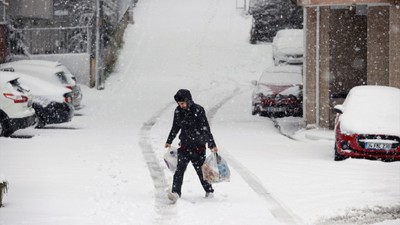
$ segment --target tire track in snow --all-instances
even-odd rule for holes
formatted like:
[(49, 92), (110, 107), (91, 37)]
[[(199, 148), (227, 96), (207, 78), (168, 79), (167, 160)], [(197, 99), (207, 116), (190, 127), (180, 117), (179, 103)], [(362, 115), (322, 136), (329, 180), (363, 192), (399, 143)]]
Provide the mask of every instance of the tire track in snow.
[[(176, 224), (176, 217), (172, 216), (177, 214), (175, 205), (172, 205), (166, 196), (170, 186), (166, 179), (163, 168), (164, 168), (164, 165), (160, 165), (159, 160), (153, 146), (151, 142), (151, 131), (157, 121), (166, 110), (172, 107), (177, 104), (175, 102), (171, 102), (157, 112), (148, 120), (143, 124), (140, 130), (139, 137), (139, 144), (141, 148), (143, 155), (151, 176), (155, 190), (155, 210), (157, 214), (154, 219), (154, 224)], [(197, 93), (207, 92), (213, 88), (207, 88), (205, 89), (197, 90)]]
[[(253, 190), (261, 197), (267, 202), (268, 209), (275, 218), (279, 221), (286, 224), (302, 224), (301, 219), (290, 210), (277, 200), (262, 184), (257, 177), (237, 160), (232, 156), (228, 153), (224, 151), (223, 154), (224, 158), (229, 162), (230, 166), (234, 168), (238, 173)], [(208, 111), (210, 122), (214, 117), (220, 108), (230, 100), (236, 96), (241, 93), (239, 87), (236, 87), (232, 94), (228, 96), (218, 103)]]
[[(140, 130), (139, 137), (139, 144), (141, 148), (143, 155), (151, 176), (155, 190), (155, 210), (157, 214), (154, 219), (154, 224), (174, 224), (176, 223), (174, 215), (176, 215), (176, 206), (171, 204), (167, 197), (167, 191), (169, 190), (170, 186), (166, 179), (163, 168), (164, 168), (164, 165), (160, 165), (158, 157), (151, 142), (151, 136), (150, 134), (152, 129), (157, 122), (157, 121), (166, 110), (172, 107), (177, 104), (175, 102), (171, 102), (157, 112), (148, 120), (143, 124)], [(208, 91), (212, 88), (207, 88), (196, 91), (199, 93)]]
[(259, 196), (265, 200), (268, 206), (269, 212), (279, 221), (286, 224), (303, 224), (298, 216), (294, 214), (291, 210), (286, 207), (273, 196), (263, 185), (255, 175), (244, 166), (237, 160), (228, 153), (224, 151), (223, 154), (224, 158), (228, 161), (230, 166), (234, 168), (238, 173), (245, 181)]
[(172, 103), (168, 104), (147, 121), (143, 124), (140, 130), (139, 139), (139, 143), (153, 182), (155, 189), (155, 209), (157, 214), (154, 219), (154, 224), (174, 224), (174, 221), (172, 221), (175, 217), (170, 216), (176, 214), (176, 207), (170, 206), (172, 207), (166, 207), (166, 205), (170, 204), (166, 197), (169, 186), (164, 173), (163, 166), (160, 165), (159, 160), (157, 156), (151, 143), (150, 136), (151, 130), (156, 123), (158, 119), (163, 113), (165, 110), (172, 106), (174, 102), (170, 102)]

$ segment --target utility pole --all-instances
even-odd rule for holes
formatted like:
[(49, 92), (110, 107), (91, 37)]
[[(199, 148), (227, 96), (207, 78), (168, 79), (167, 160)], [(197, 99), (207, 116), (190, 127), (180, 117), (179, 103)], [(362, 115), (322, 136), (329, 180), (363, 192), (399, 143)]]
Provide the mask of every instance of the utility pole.
[(102, 72), (103, 74), (102, 65), (101, 47), (101, 43), (102, 39), (101, 38), (102, 14), (102, 0), (96, 0), (96, 41), (95, 62), (95, 88), (99, 90), (104, 89), (103, 79)]

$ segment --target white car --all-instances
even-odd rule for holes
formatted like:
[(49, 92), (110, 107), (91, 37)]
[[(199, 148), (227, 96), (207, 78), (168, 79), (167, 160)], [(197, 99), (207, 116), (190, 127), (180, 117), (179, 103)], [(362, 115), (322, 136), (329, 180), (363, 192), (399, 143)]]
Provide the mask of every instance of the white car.
[(43, 60), (22, 60), (1, 64), (0, 67), (1, 69), (5, 70), (9, 70), (13, 71), (27, 74), (57, 85), (61, 85), (71, 90), (73, 94), (72, 99), (73, 104), (75, 108), (79, 108), (82, 100), (82, 92), (80, 86), (76, 83), (76, 79), (74, 75), (63, 65), (61, 63)]
[(56, 124), (63, 123), (71, 121), (74, 115), (74, 108), (72, 104), (72, 92), (70, 89), (58, 86), (29, 75), (16, 72), (2, 72), (2, 74), (9, 73), (17, 75), (19, 83), (23, 85), (22, 87), (29, 89), (29, 93), (31, 93), (33, 101), (33, 107), (35, 111), (37, 117), (37, 121), (36, 128), (41, 128), (48, 124)]
[(32, 97), (27, 91), (26, 93), (26, 88), (21, 86), (18, 81), (18, 75), (0, 72), (0, 136), (9, 136), (17, 130), (29, 127), (34, 125), (36, 121), (36, 117), (34, 109), (32, 107)]
[(275, 66), (282, 64), (292, 64), (299, 65), (303, 63), (304, 48), (303, 37), (303, 29), (286, 29), (278, 31), (276, 35), (273, 39), (272, 46), (273, 54), (273, 58)]

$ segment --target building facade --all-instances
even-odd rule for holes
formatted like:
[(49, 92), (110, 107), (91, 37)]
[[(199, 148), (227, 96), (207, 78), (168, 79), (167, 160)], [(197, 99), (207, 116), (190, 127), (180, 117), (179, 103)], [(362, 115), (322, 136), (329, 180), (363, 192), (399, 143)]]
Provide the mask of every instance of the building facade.
[(7, 39), (8, 34), (7, 29), (7, 19), (6, 21), (7, 16), (6, 16), (8, 4), (5, 0), (0, 0), (0, 63), (4, 62), (6, 61), (9, 54), (8, 41), (8, 37)]
[(391, 86), (400, 88), (400, 0), (297, 0), (298, 4), (304, 7), (304, 21), (306, 54), (304, 66), (304, 88), (305, 92), (304, 105), (304, 117), (307, 125), (325, 128), (333, 128), (335, 114), (333, 110), (334, 105), (341, 104), (352, 87), (360, 85), (378, 85)]
[(104, 71), (104, 67), (111, 70), (117, 56), (118, 48), (122, 43), (122, 39), (125, 28), (130, 20), (129, 17), (129, 10), (134, 6), (135, 0), (73, 0), (69, 1), (61, 0), (14, 0), (9, 2), (9, 13), (8, 15), (12, 22), (12, 30), (15, 34), (10, 44), (13, 56), (17, 58), (21, 57), (21, 55), (35, 58), (60, 61), (76, 74), (78, 82), (86, 84), (92, 87), (105, 82), (104, 73), (109, 71)]

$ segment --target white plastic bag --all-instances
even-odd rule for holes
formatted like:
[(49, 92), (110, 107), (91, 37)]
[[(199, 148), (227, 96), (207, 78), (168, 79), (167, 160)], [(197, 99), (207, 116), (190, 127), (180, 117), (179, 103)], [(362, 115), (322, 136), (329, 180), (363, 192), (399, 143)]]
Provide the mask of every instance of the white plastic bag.
[(164, 160), (169, 170), (174, 174), (177, 168), (177, 161), (178, 163), (177, 156), (177, 148), (175, 147), (170, 147), (166, 153), (164, 155)]
[(206, 159), (203, 165), (202, 164), (203, 179), (209, 182), (209, 183), (228, 182), (230, 181), (230, 171), (227, 163), (221, 156), (216, 153), (211, 153)]

